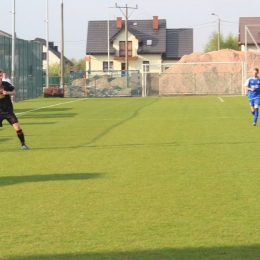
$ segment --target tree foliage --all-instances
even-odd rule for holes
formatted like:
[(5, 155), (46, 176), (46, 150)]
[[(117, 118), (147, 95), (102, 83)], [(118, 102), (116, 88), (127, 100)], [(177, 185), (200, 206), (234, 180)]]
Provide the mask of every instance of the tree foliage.
[[(49, 66), (49, 75), (52, 76), (60, 76), (61, 74), (60, 63), (54, 63), (50, 65)], [(65, 63), (64, 66), (64, 75), (69, 75), (71, 70), (73, 70), (73, 66), (71, 67), (69, 63)], [(74, 61), (73, 63), (75, 64)]]
[(71, 70), (76, 71), (83, 71), (81, 70), (85, 71), (86, 69), (86, 62), (84, 58), (81, 59), (77, 61), (75, 58), (72, 58), (71, 61), (74, 65), (72, 66)]
[(49, 75), (52, 76), (59, 76), (60, 74), (60, 64), (58, 63), (54, 63), (50, 65), (49, 66)]
[[(237, 37), (233, 36), (232, 32), (231, 34), (230, 32), (226, 38), (222, 35), (224, 34), (220, 34), (220, 49), (227, 49), (240, 50), (240, 46), (238, 45), (238, 41)], [(204, 50), (205, 53), (213, 51), (218, 50), (218, 32), (214, 31), (209, 37), (209, 40), (207, 44), (205, 45)]]

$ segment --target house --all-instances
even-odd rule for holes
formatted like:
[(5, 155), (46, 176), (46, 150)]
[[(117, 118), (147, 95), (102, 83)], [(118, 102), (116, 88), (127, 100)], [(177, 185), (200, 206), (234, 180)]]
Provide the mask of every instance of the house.
[[(125, 55), (126, 49), (125, 43), (126, 39), (125, 24), (121, 17), (117, 17), (115, 21), (89, 21), (88, 26), (86, 53), (86, 69), (92, 71), (108, 71), (108, 60), (109, 62), (109, 70), (126, 70), (126, 57), (128, 61), (128, 70), (142, 70), (143, 64), (147, 64), (147, 69), (151, 72), (161, 70), (160, 64), (171, 63), (177, 62), (183, 55), (193, 53), (193, 29), (188, 28), (178, 29), (167, 29), (166, 20), (164, 19), (158, 19), (158, 16), (153, 16), (153, 19), (149, 20), (128, 20), (127, 27), (127, 43), (128, 41), (127, 50), (128, 56)], [(149, 66), (153, 64), (158, 64), (158, 66)]]
[(240, 47), (241, 45), (241, 51), (244, 51), (246, 46), (245, 45), (247, 42), (247, 50), (256, 50), (257, 48), (256, 44), (259, 45), (260, 43), (260, 17), (240, 17), (239, 20), (239, 32), (238, 43)]
[[(55, 63), (60, 63), (61, 54), (58, 50), (58, 46), (56, 46), (55, 47), (54, 42), (49, 42), (49, 65), (51, 65)], [(41, 38), (35, 38), (33, 41), (42, 43), (43, 48), (42, 52), (43, 70), (46, 70), (47, 62), (47, 51), (46, 40)], [(65, 57), (64, 58), (65, 65), (73, 66), (74, 65), (70, 60)]]

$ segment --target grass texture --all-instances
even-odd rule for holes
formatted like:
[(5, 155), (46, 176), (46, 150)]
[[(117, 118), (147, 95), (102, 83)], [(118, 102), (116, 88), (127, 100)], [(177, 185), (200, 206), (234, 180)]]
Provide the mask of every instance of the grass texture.
[(220, 260), (257, 260), (260, 255), (260, 195), (259, 146), (260, 126), (253, 127), (247, 97), (208, 97), (129, 98), (87, 99), (36, 99), (14, 103), (15, 111), (25, 134), (29, 151), (20, 150), (19, 141), (13, 128), (5, 121), (0, 133), (1, 172), (0, 177), (0, 260), (67, 260), (71, 259), (110, 260)]

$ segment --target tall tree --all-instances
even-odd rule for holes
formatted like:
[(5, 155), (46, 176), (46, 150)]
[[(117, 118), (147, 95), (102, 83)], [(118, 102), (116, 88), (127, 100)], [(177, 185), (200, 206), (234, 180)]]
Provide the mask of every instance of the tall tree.
[[(240, 50), (240, 47), (238, 46), (238, 42), (237, 38), (232, 35), (232, 33), (228, 33), (230, 34), (225, 38), (222, 33), (221, 35), (220, 33), (220, 49), (229, 49)], [(205, 45), (204, 50), (205, 53), (218, 50), (218, 32), (214, 31), (209, 37), (209, 40), (207, 44)]]
[(227, 48), (236, 50), (240, 50), (240, 46), (238, 46), (238, 38), (232, 35), (234, 34), (230, 33), (228, 33), (230, 34), (226, 37), (223, 48)]

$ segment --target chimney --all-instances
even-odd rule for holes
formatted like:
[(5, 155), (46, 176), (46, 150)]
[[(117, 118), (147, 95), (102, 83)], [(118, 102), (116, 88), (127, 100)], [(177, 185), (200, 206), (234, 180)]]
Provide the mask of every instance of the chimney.
[(122, 27), (122, 17), (117, 17), (116, 23), (116, 27), (117, 29), (121, 29)]
[(158, 16), (153, 16), (153, 29), (156, 29), (157, 30), (159, 26), (158, 23)]

